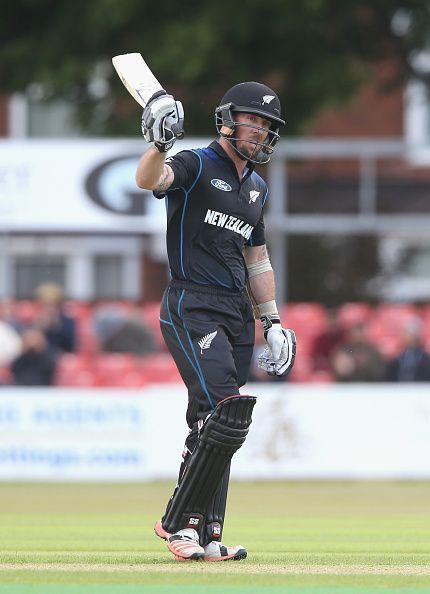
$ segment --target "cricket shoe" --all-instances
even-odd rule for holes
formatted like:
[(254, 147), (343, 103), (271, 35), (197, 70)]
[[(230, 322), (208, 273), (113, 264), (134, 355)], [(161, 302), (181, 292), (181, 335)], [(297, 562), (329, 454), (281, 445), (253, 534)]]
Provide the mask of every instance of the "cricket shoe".
[[(201, 556), (196, 557), (191, 554), (191, 556), (185, 556), (173, 550), (173, 545), (168, 544), (171, 537), (178, 536), (179, 533), (175, 534), (172, 534), (168, 532), (163, 528), (161, 520), (158, 520), (154, 527), (155, 534), (160, 538), (167, 541), (167, 545), (169, 549), (173, 554), (176, 560), (181, 561), (193, 560), (202, 558), (201, 551), (202, 547), (198, 546), (198, 552)], [(177, 545), (176, 543), (175, 547), (176, 549), (180, 547), (180, 544), (176, 538)], [(196, 533), (198, 540), (198, 536), (195, 530), (192, 531)]]
[(161, 520), (158, 520), (155, 525), (154, 528), (155, 534), (160, 538), (164, 540), (167, 540), (172, 534), (167, 532), (163, 527), (162, 524)]
[(171, 553), (172, 553), (176, 560), (199, 560), (204, 558), (205, 554), (205, 549), (199, 545), (199, 536), (196, 530), (192, 528), (185, 528), (169, 536), (166, 540), (167, 546)]
[(221, 542), (213, 541), (204, 547), (204, 560), (214, 562), (218, 561), (237, 560), (241, 560), (247, 558), (247, 552), (245, 548), (240, 545), (232, 546), (231, 547), (223, 545)]

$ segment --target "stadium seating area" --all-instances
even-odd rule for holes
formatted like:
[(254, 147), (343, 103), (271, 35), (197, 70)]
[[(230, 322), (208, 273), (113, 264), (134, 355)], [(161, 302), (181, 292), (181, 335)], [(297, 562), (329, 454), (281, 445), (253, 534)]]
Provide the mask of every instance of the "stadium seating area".
[[(75, 353), (65, 354), (60, 357), (56, 377), (56, 384), (60, 386), (87, 387), (95, 386), (132, 387), (137, 388), (152, 382), (180, 382), (180, 376), (170, 355), (166, 350), (159, 326), (159, 303), (148, 303), (138, 306), (126, 302), (93, 305), (79, 302), (66, 302), (67, 313), (74, 317), (77, 323), (78, 347)], [(400, 352), (402, 348), (402, 330), (404, 323), (413, 317), (420, 317), (424, 331), (424, 346), (430, 351), (430, 304), (421, 305), (405, 304), (382, 304), (374, 306), (364, 303), (347, 303), (337, 309), (338, 322), (346, 330), (357, 322), (363, 322), (370, 340), (387, 360)], [(157, 352), (149, 355), (115, 354), (101, 352), (92, 321), (100, 306), (114, 305), (138, 315), (151, 330), (156, 340)], [(293, 303), (281, 307), (281, 315), (285, 326), (295, 329), (298, 343), (295, 368), (290, 379), (296, 382), (329, 382), (334, 380), (328, 371), (314, 371), (311, 354), (312, 345), (316, 336), (327, 327), (328, 320), (327, 311), (324, 306), (314, 303)], [(36, 318), (38, 305), (31, 301), (19, 301), (14, 304), (15, 315), (22, 324), (28, 325)], [(10, 381), (8, 369), (0, 366), (0, 384)], [(257, 335), (257, 344), (262, 344), (263, 338), (258, 328)]]

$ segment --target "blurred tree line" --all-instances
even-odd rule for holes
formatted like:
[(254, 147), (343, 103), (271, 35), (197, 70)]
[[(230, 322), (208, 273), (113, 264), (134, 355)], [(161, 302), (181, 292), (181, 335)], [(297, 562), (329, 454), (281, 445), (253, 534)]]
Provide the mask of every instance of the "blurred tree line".
[(273, 86), (280, 94), (285, 109), (289, 134), (296, 134), (316, 111), (329, 102), (345, 100), (363, 80), (371, 76), (371, 62), (389, 57), (398, 61), (398, 71), (391, 83), (398, 84), (413, 73), (423, 79), (427, 75), (418, 71), (411, 57), (428, 43), (430, 24), (429, 0), (265, 0), (247, 0), (243, 2), (192, 0), (180, 3), (175, 0), (152, 2), (145, 0), (14, 0), (0, 21), (0, 92), (20, 91), (34, 94), (41, 99), (66, 98), (75, 104), (81, 125), (88, 134), (113, 135), (137, 134), (139, 127), (138, 108), (126, 94), (109, 61), (114, 54), (140, 51), (163, 84), (184, 102), (187, 134), (213, 133), (211, 114), (226, 89), (240, 80), (259, 80)]

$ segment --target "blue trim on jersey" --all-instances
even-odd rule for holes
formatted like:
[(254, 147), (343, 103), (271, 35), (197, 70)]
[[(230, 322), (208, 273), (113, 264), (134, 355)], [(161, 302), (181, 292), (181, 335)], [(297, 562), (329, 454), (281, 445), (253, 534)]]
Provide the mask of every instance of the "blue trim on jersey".
[(262, 206), (264, 207), (266, 201), (268, 196), (268, 187), (266, 187), (266, 192), (263, 200), (262, 201)]
[(203, 162), (200, 156), (196, 150), (192, 149), (192, 152), (198, 156), (199, 160), (199, 169), (196, 178), (191, 186), (187, 192), (184, 188), (181, 188), (185, 195), (184, 203), (182, 213), (181, 219), (180, 234), (180, 259), (181, 269), (184, 279), (187, 279), (184, 269), (183, 260), (183, 229), (185, 217), (186, 208), (188, 203), (188, 196), (195, 186), (201, 174)]
[(184, 203), (182, 212), (180, 230), (180, 262), (182, 273), (185, 280), (187, 278), (185, 274), (183, 263), (183, 228), (186, 208), (188, 200), (188, 193), (183, 189), (185, 188), (181, 188), (183, 191), (185, 195)]
[(201, 174), (202, 170), (203, 162), (201, 157), (197, 151), (198, 150), (192, 149), (192, 152), (198, 156), (200, 164), (199, 165), (199, 170), (197, 174), (196, 178), (191, 186), (188, 191), (188, 193), (192, 191), (196, 184)]
[[(201, 149), (200, 150), (203, 154), (209, 158), (214, 161), (223, 161), (222, 157), (212, 148), (210, 147), (205, 147)], [(192, 151), (195, 152), (197, 151)]]
[(169, 321), (165, 320), (164, 319), (160, 317), (159, 320), (161, 323), (165, 323), (164, 324), (173, 326), (173, 323)]
[(181, 295), (178, 302), (178, 314), (180, 318), (181, 316), (181, 305), (185, 292), (185, 290), (182, 290)]

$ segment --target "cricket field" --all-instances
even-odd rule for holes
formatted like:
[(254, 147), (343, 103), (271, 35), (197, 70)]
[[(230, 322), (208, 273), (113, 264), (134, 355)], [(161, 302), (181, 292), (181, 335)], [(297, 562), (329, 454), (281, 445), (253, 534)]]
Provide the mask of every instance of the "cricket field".
[(104, 484), (0, 483), (0, 594), (135, 594), (139, 593), (176, 594), (218, 593), (223, 594), (310, 594), (430, 593), (430, 482), (328, 481), (282, 481), (276, 482), (232, 482), (228, 505), (228, 518), (223, 540), (232, 544), (243, 544), (248, 550), (248, 559), (238, 562), (209, 563), (201, 562), (174, 562), (163, 541), (154, 536), (153, 525), (161, 515), (174, 483)]

